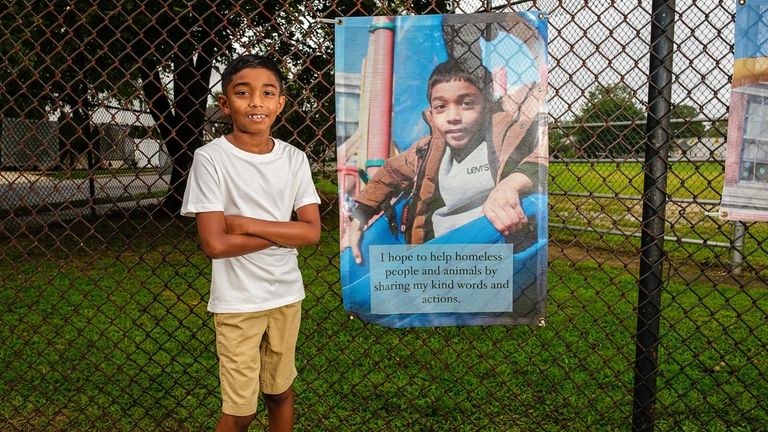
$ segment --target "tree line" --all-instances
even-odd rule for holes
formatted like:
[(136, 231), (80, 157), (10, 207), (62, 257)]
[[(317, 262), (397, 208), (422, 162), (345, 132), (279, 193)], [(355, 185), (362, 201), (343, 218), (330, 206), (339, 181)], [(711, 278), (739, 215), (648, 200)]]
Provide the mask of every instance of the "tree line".
[[(603, 85), (599, 84), (589, 91), (586, 101), (572, 120), (551, 127), (549, 135), (552, 156), (560, 159), (581, 158), (604, 158), (608, 159), (643, 158), (646, 138), (646, 111), (638, 105), (636, 93), (624, 83)], [(704, 122), (699, 120), (700, 112), (695, 107), (685, 104), (672, 104), (671, 115), (670, 133), (673, 144), (678, 140), (689, 138), (716, 137), (724, 137), (727, 130), (727, 122), (723, 121)]]

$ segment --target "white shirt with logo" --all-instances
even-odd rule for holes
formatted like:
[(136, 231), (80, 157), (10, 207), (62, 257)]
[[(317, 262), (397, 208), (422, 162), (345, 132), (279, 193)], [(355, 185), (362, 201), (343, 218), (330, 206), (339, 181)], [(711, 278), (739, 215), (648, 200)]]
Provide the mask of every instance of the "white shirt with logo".
[(435, 211), (432, 217), (432, 222), (435, 238), (457, 227), (465, 224), (483, 215), (482, 207), (489, 194), (495, 185), (488, 159), (487, 143), (483, 142), (479, 145), (463, 160), (459, 162), (452, 157), (451, 148), (447, 146), (445, 153), (442, 159), (438, 175), (438, 182), (439, 192), (446, 205)]

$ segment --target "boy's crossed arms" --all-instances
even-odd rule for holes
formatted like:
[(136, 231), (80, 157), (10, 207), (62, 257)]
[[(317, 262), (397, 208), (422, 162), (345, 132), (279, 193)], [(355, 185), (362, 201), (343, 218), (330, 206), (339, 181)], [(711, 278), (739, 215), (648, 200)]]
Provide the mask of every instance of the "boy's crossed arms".
[(222, 212), (206, 212), (197, 214), (197, 223), (202, 249), (208, 257), (213, 259), (239, 256), (277, 246), (293, 248), (314, 245), (319, 241), (321, 226), (318, 204), (309, 204), (296, 209), (297, 221), (273, 221), (253, 218), (237, 215), (226, 215)]

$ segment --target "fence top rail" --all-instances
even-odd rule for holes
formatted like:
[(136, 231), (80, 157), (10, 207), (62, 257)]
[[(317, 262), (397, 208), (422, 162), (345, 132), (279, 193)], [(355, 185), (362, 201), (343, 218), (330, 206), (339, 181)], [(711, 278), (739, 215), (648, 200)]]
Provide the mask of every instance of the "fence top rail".
[[(587, 128), (591, 127), (612, 126), (621, 126), (644, 125), (648, 122), (644, 119), (640, 119), (628, 121), (610, 121), (602, 122), (580, 123), (567, 123), (556, 119), (550, 118), (550, 125), (563, 129), (573, 129), (582, 127)], [(710, 123), (722, 121), (727, 121), (729, 117), (725, 116), (724, 117), (714, 118), (696, 118), (692, 119), (676, 118), (670, 119), (670, 123), (676, 124), (703, 123)]]

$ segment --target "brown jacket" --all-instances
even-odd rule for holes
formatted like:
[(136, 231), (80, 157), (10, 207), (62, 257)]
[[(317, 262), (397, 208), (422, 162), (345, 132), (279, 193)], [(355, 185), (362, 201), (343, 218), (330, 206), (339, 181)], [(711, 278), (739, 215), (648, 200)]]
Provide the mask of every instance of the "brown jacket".
[[(411, 197), (404, 212), (404, 223), (407, 243), (415, 244), (423, 243), (434, 237), (431, 224), (431, 215), (444, 204), (437, 185), (439, 167), (445, 151), (445, 140), (438, 134), (421, 138), (405, 151), (387, 160), (356, 198), (357, 206), (353, 214), (365, 223), (389, 204), (391, 200), (403, 193)], [(539, 116), (539, 110), (545, 96), (543, 87), (532, 83), (511, 96), (511, 105), (519, 108), (514, 111), (502, 111), (492, 115), (489, 152), (489, 162), (496, 183), (513, 172), (523, 172), (538, 186), (542, 180), (538, 176), (540, 164), (546, 165), (548, 161), (547, 140), (539, 136), (538, 122), (547, 121)]]

